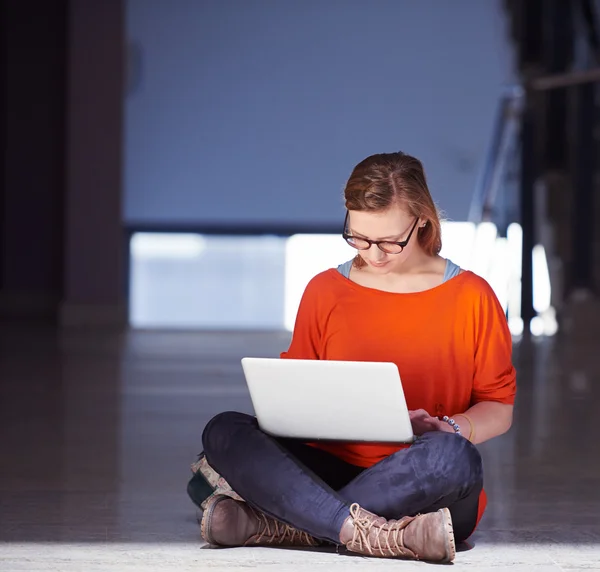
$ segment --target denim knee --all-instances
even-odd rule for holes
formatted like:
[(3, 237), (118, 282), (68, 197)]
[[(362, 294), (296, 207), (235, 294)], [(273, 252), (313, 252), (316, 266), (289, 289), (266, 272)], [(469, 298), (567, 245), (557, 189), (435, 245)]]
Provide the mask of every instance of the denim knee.
[(432, 432), (424, 435), (420, 438), (427, 443), (428, 456), (435, 465), (445, 468), (444, 472), (446, 477), (454, 482), (457, 487), (467, 486), (472, 487), (479, 485), (483, 479), (483, 466), (481, 456), (476, 446), (465, 438), (447, 432)]
[(233, 411), (229, 411), (218, 414), (209, 421), (204, 429), (202, 436), (202, 442), (205, 453), (210, 460), (210, 456), (217, 456), (226, 450), (234, 435), (240, 428), (240, 426), (246, 426), (255, 422), (254, 417), (243, 413)]

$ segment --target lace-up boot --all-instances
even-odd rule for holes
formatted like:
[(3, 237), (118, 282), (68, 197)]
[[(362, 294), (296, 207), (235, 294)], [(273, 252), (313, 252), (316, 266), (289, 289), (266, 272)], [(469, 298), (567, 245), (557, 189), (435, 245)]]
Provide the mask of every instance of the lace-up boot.
[(349, 551), (369, 556), (382, 557), (391, 557), (442, 563), (452, 562), (455, 556), (455, 543), (450, 512), (447, 508), (441, 509), (436, 512), (393, 520), (387, 520), (363, 509), (357, 504), (352, 504), (349, 516), (342, 527), (340, 539)]
[(210, 544), (217, 546), (277, 546), (298, 547), (319, 546), (319, 541), (311, 536), (290, 526), (265, 515), (244, 502), (239, 501), (224, 495), (215, 495), (207, 502), (201, 522), (201, 537)]

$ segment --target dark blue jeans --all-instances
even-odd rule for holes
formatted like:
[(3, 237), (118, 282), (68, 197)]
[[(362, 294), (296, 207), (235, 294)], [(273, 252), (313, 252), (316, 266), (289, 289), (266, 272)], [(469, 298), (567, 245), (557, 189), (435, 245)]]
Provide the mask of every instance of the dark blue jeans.
[(367, 510), (389, 519), (429, 512), (448, 507), (452, 515), (455, 538), (459, 543), (468, 538), (475, 528), (483, 476), (481, 458), (476, 447), (463, 437), (445, 432), (432, 432), (419, 437), (410, 448), (399, 451), (367, 469), (351, 465), (326, 452), (293, 440), (273, 438), (260, 430), (255, 417), (235, 412), (226, 412), (216, 416), (207, 425), (203, 434), (203, 446), (207, 460), (250, 505), (275, 518), (320, 539), (339, 544), (339, 532), (353, 502)]

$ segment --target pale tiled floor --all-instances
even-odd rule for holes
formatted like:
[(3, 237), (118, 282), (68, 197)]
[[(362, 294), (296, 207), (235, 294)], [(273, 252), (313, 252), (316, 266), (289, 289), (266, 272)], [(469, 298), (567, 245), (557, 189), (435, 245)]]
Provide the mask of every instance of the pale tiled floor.
[[(185, 491), (191, 461), (199, 450), (201, 429), (212, 415), (224, 409), (252, 410), (238, 364), (242, 355), (275, 356), (288, 344), (288, 334), (250, 333), (131, 333), (123, 336), (81, 333), (56, 336), (49, 331), (13, 327), (0, 332), (0, 571), (57, 571), (210, 570), (253, 569), (278, 571), (391, 568), (424, 569), (428, 564), (377, 560), (321, 552), (266, 549), (208, 549), (200, 542), (194, 508)], [(559, 340), (517, 344), (515, 353), (520, 389), (515, 425), (510, 434), (482, 446), (490, 506), (479, 531), (473, 537), (475, 548), (458, 554), (453, 569), (535, 571), (600, 570), (600, 449), (596, 435), (600, 402), (600, 359), (595, 344), (573, 348)]]

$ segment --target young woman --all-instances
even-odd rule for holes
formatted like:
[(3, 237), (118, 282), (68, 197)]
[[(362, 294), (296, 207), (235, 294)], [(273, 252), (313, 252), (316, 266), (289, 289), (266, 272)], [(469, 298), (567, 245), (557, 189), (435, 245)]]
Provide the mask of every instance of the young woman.
[(356, 166), (345, 188), (346, 217), (342, 237), (358, 251), (355, 259), (315, 276), (304, 291), (289, 349), (281, 358), (395, 362), (401, 372), (416, 441), (405, 447), (350, 443), (300, 443), (271, 437), (262, 432), (253, 417), (231, 411), (213, 417), (204, 430), (203, 443), (206, 460), (246, 503), (226, 495), (213, 495), (205, 507), (201, 525), (202, 537), (209, 543), (222, 546), (275, 545), (313, 546), (323, 541), (345, 546), (350, 551), (365, 555), (449, 562), (455, 558), (455, 543), (470, 537), (485, 509), (481, 458), (475, 445), (502, 434), (511, 427), (516, 385), (511, 338), (502, 308), (487, 281), (441, 257), (441, 225), (420, 161), (402, 152), (370, 156)]

